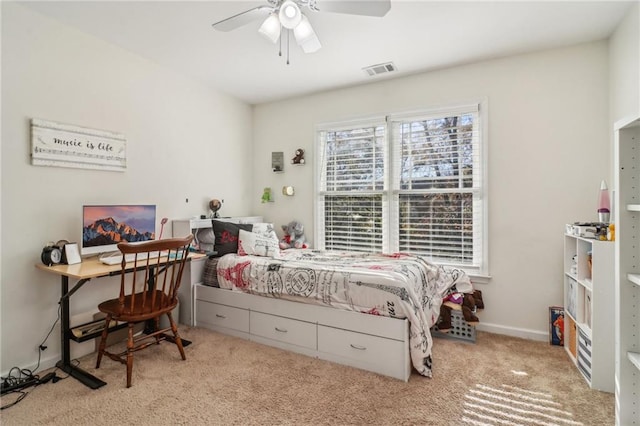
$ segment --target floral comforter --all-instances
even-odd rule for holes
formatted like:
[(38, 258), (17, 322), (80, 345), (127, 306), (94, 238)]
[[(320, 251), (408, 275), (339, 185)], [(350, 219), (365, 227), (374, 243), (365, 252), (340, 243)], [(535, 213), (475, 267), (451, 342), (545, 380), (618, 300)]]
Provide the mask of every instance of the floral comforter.
[(386, 255), (304, 249), (283, 250), (277, 258), (228, 254), (217, 260), (217, 279), (220, 287), (259, 295), (315, 304), (370, 314), (410, 320), (410, 353), (413, 366), (421, 375), (432, 377), (432, 340), (430, 329), (437, 321), (443, 297), (455, 286), (457, 292), (472, 292), (471, 282), (463, 270), (455, 269), (446, 269), (419, 256), (404, 254)]

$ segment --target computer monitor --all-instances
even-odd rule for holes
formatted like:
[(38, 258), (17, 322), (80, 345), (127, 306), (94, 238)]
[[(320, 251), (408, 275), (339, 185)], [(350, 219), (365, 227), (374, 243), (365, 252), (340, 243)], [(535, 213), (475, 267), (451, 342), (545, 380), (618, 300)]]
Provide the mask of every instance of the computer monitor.
[(83, 224), (81, 244), (81, 255), (88, 255), (118, 251), (117, 244), (124, 241), (133, 242), (141, 242), (155, 239), (156, 217), (156, 205), (84, 205), (82, 216)]

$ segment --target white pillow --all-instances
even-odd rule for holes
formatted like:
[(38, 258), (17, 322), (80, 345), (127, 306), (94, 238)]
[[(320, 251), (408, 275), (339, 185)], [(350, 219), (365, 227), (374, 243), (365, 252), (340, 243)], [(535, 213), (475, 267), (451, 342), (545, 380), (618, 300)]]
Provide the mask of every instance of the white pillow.
[(280, 252), (278, 240), (258, 233), (246, 231), (241, 229), (239, 234), (237, 255), (253, 255), (269, 257), (274, 257), (276, 258), (280, 256)]
[(278, 242), (279, 240), (275, 231), (274, 227), (272, 223), (253, 223), (252, 226), (252, 232), (263, 236), (272, 238)]

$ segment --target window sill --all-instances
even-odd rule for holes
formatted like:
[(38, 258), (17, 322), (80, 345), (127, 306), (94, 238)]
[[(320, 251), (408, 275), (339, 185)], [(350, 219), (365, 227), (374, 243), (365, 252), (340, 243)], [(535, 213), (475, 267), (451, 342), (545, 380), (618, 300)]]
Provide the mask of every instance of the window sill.
[(488, 284), (492, 277), (489, 275), (481, 275), (470, 273), (469, 272), (469, 276), (473, 285), (477, 284), (481, 284), (484, 285)]

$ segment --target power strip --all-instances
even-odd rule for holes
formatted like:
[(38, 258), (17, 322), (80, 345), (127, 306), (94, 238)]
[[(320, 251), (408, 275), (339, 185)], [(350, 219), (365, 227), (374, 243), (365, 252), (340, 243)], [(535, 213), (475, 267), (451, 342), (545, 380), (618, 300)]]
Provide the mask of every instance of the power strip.
[(32, 378), (25, 379), (16, 383), (10, 384), (10, 385), (5, 382), (0, 383), (0, 395), (4, 395), (6, 393), (13, 391), (18, 390), (32, 386), (38, 384), (38, 379), (34, 377)]

